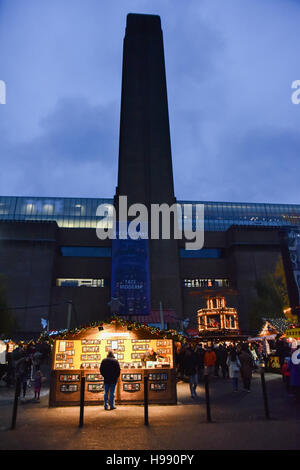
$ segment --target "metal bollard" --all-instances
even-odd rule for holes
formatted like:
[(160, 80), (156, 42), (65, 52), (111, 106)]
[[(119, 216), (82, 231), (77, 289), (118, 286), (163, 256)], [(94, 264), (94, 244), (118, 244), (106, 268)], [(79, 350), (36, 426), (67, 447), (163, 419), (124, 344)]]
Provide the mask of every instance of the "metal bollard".
[(85, 385), (85, 377), (81, 377), (81, 381), (80, 398), (80, 411), (79, 426), (80, 428), (83, 427), (84, 409), (84, 403)]
[(144, 424), (148, 426), (149, 425), (148, 414), (148, 377), (146, 374), (144, 377)]
[(19, 377), (18, 377), (16, 381), (15, 395), (14, 400), (13, 411), (12, 420), (11, 429), (15, 429), (17, 415), (18, 401), (20, 396), (21, 388), (21, 381)]
[(263, 396), (264, 403), (265, 415), (266, 419), (270, 419), (269, 409), (268, 405), (268, 401), (266, 389), (266, 384), (265, 379), (264, 372), (262, 369), (260, 373), (261, 377), (261, 380)]
[(209, 377), (207, 374), (204, 376), (205, 386), (205, 390), (206, 404), (207, 418), (207, 422), (212, 422), (211, 417), (210, 403), (209, 388)]

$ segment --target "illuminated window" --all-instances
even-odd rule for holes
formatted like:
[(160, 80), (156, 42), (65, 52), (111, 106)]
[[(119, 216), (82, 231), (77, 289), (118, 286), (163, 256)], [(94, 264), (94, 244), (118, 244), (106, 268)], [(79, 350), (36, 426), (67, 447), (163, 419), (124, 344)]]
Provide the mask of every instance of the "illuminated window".
[(106, 286), (106, 282), (105, 279), (84, 279), (64, 278), (61, 278), (57, 279), (56, 284), (59, 287), (96, 287), (101, 288)]
[(183, 279), (183, 286), (187, 288), (214, 288), (225, 287), (229, 287), (229, 280), (227, 279), (205, 279), (196, 278), (192, 279)]

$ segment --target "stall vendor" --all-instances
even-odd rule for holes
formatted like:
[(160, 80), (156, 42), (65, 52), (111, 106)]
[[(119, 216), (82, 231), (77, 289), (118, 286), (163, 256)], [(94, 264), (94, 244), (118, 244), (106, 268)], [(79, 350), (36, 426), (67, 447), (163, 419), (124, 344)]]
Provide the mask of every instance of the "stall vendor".
[(145, 366), (147, 361), (150, 361), (155, 362), (157, 359), (157, 357), (163, 358), (164, 356), (157, 354), (152, 347), (150, 349), (149, 347), (147, 354), (143, 355), (141, 359), (144, 366)]

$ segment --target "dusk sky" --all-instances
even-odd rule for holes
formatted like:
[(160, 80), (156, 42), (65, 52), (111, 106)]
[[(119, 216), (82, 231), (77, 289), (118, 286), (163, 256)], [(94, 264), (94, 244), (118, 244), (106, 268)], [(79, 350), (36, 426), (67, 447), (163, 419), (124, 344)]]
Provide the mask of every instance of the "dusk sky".
[(299, 43), (300, 0), (117, 0), (0, 0), (0, 79), (6, 83), (6, 104), (0, 104), (0, 196), (113, 197), (117, 181), (117, 174), (123, 42), (127, 13), (159, 14), (161, 18), (164, 40), (175, 191), (178, 200), (291, 203), (300, 204), (299, 180), (300, 170), (300, 106), (292, 103), (292, 82), (300, 79)]

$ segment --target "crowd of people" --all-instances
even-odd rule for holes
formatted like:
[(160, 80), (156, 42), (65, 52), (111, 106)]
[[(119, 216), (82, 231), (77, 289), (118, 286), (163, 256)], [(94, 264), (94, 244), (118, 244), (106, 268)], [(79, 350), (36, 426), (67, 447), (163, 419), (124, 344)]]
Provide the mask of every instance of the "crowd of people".
[[(259, 368), (260, 365), (266, 365), (267, 359), (267, 352), (263, 343), (251, 343), (246, 342), (237, 344), (228, 344), (224, 343), (218, 344), (183, 344), (177, 343), (176, 349), (175, 360), (178, 380), (189, 380), (191, 396), (194, 400), (197, 396), (197, 386), (203, 379), (205, 374), (209, 377), (221, 377), (224, 379), (231, 379), (233, 391), (237, 392), (240, 385), (248, 394), (251, 390), (252, 375), (254, 370)], [(300, 365), (294, 365), (291, 359), (292, 351), (287, 341), (277, 338), (275, 345), (276, 351), (276, 355), (278, 356), (282, 375), (287, 391), (294, 394), (298, 397), (300, 392)]]
[(6, 367), (2, 376), (1, 380), (6, 383), (7, 387), (14, 387), (18, 380), (21, 387), (21, 398), (25, 398), (29, 387), (33, 385), (34, 397), (36, 401), (40, 401), (40, 394), (42, 382), (41, 364), (48, 361), (51, 353), (51, 347), (45, 343), (29, 343), (28, 345), (20, 344), (11, 352), (7, 352), (6, 357)]
[(222, 344), (213, 346), (211, 345), (204, 346), (201, 344), (193, 345), (190, 344), (186, 345), (180, 345), (176, 351), (176, 360), (178, 379), (182, 380), (187, 376), (190, 383), (191, 397), (196, 399), (196, 392), (197, 384), (203, 380), (204, 375), (219, 377), (220, 375), (223, 379), (232, 378), (234, 391), (238, 391), (238, 381), (239, 375), (241, 375), (244, 389), (250, 391), (252, 371), (257, 365), (259, 359), (259, 355), (255, 349), (249, 349), (248, 344), (236, 345), (238, 346)]

